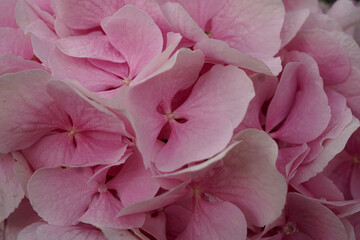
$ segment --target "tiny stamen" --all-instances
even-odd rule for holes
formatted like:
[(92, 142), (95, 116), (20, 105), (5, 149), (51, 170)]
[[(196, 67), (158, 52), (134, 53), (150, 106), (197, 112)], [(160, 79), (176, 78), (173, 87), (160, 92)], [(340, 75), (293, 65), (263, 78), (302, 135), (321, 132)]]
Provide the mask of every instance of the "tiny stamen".
[(282, 230), (285, 235), (290, 235), (296, 232), (300, 232), (299, 231), (295, 223), (289, 222), (283, 227), (283, 229)]

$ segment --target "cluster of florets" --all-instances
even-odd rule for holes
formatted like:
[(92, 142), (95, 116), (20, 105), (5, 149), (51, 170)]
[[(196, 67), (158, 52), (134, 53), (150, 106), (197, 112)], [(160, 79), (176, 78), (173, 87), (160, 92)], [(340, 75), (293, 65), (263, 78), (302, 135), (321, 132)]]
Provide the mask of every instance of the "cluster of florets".
[(360, 47), (360, 6), (350, 0), (339, 0), (331, 6), (320, 4), (315, 0), (26, 0), (0, 0), (0, 232), (6, 240), (116, 240), (120, 239), (235, 240), (296, 240), (351, 240), (360, 239), (360, 129)]

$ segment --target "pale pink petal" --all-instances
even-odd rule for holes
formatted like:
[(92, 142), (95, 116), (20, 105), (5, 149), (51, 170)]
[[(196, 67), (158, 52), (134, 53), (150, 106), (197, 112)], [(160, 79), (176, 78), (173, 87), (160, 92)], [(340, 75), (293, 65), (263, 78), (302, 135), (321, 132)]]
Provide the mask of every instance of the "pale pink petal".
[(182, 38), (180, 34), (169, 32), (171, 33), (167, 33), (167, 46), (165, 50), (159, 55), (152, 59), (143, 69), (136, 77), (131, 83), (131, 84), (135, 84), (135, 83), (147, 78), (148, 77), (153, 73), (159, 69), (170, 57), (173, 52), (180, 42)]
[(287, 200), (286, 211), (287, 221), (295, 224), (299, 232), (305, 234), (309, 236), (313, 239), (327, 239), (342, 240), (347, 239), (347, 234), (344, 226), (337, 216), (327, 208), (325, 207), (315, 200), (310, 199), (296, 193), (289, 193)]
[(0, 136), (0, 152), (4, 153), (28, 147), (34, 143), (49, 131), (63, 125), (67, 122), (66, 115), (53, 101), (46, 93), (46, 84), (50, 77), (48, 73), (41, 70), (32, 70), (11, 74), (7, 74), (1, 77), (0, 82), (0, 123), (1, 127)]
[[(154, 147), (157, 138), (161, 129), (166, 123), (166, 119), (165, 115), (158, 113), (157, 108), (161, 102), (168, 111), (171, 106), (171, 101), (177, 92), (189, 88), (195, 82), (203, 63), (203, 57), (201, 51), (192, 51), (188, 49), (181, 49), (176, 53), (159, 69), (149, 77), (131, 86), (125, 99), (129, 99), (124, 103), (128, 104), (127, 109), (131, 115), (130, 119), (132, 122), (137, 138), (137, 145), (144, 158), (144, 163), (147, 168), (152, 161), (156, 153)], [(146, 124), (143, 123), (146, 118)]]
[(16, 23), (15, 15), (14, 14), (15, 8), (17, 1), (9, 0), (1, 0), (0, 7), (0, 12), (2, 13), (0, 16), (0, 27), (5, 27), (18, 28), (17, 24)]
[(29, 182), (27, 187), (28, 191), (29, 199), (35, 211), (45, 220), (50, 224), (59, 225), (72, 225), (77, 219), (83, 215), (90, 203), (92, 195), (98, 190), (87, 186), (87, 182), (93, 173), (93, 171), (89, 168), (70, 168), (60, 167), (58, 168), (40, 169), (34, 173)]
[(47, 91), (55, 101), (66, 112), (69, 123), (59, 130), (50, 133), (28, 149), (23, 151), (35, 168), (48, 167), (55, 167), (61, 165), (68, 165), (75, 166), (99, 163), (110, 163), (119, 160), (126, 150), (126, 145), (123, 141), (124, 126), (121, 120), (104, 107), (88, 99), (83, 95), (63, 82), (57, 81), (51, 81), (48, 85)]
[(67, 56), (60, 51), (58, 49), (54, 48), (50, 55), (49, 60), (49, 64), (52, 71), (53, 77), (59, 79), (70, 79), (78, 81), (82, 85), (89, 90), (94, 92), (98, 92), (103, 91), (121, 86), (122, 84), (121, 80), (116, 76), (94, 66), (85, 59), (80, 59), (74, 58)]
[(250, 77), (253, 82), (255, 91), (255, 96), (250, 102), (245, 116), (239, 127), (236, 128), (235, 133), (237, 133), (241, 130), (249, 128), (254, 128), (262, 130), (263, 121), (265, 118), (262, 108), (264, 103), (272, 98), (276, 90), (278, 85), (278, 81), (277, 77), (269, 76), (262, 74), (255, 74)]
[(141, 228), (142, 230), (148, 232), (146, 233), (150, 234), (158, 240), (165, 240), (167, 239), (166, 234), (166, 227), (167, 217), (164, 212), (160, 212), (155, 216), (153, 216), (149, 214), (146, 215), (145, 223), (144, 224)]
[(257, 130), (246, 130), (239, 133), (234, 139), (241, 142), (227, 153), (223, 160), (224, 163), (214, 167), (208, 174), (203, 176), (199, 183), (200, 189), (204, 188), (203, 192), (207, 192), (225, 201), (231, 202), (240, 208), (249, 222), (257, 226), (263, 226), (270, 223), (280, 216), (282, 210), (285, 202), (287, 187), (284, 177), (276, 170), (275, 165), (277, 154), (277, 147), (275, 142), (264, 132)]
[(10, 154), (0, 158), (0, 197), (1, 201), (0, 208), (0, 221), (4, 220), (17, 208), (24, 196), (24, 192), (19, 182), (14, 174), (14, 161)]
[[(175, 121), (170, 122), (172, 130), (169, 140), (156, 157), (156, 167), (161, 171), (167, 172), (172, 171), (188, 163), (208, 158), (224, 149), (230, 140), (232, 136), (233, 129), (240, 123), (244, 116), (249, 103), (254, 96), (254, 92), (251, 80), (246, 75), (243, 71), (233, 66), (214, 66), (210, 71), (200, 77), (187, 100), (177, 109), (173, 113), (175, 118), (186, 119), (186, 123), (179, 123)], [(222, 126), (222, 128), (216, 127), (217, 126)], [(221, 116), (220, 118), (215, 116)]]
[(310, 31), (303, 31), (296, 36), (291, 43), (287, 44), (287, 49), (292, 50), (296, 50), (308, 53), (310, 55), (315, 59), (319, 67), (320, 74), (323, 78), (325, 84), (331, 84), (338, 83), (343, 81), (349, 76), (350, 72), (350, 63), (348, 58), (347, 53), (343, 46), (333, 37), (326, 31), (319, 29), (315, 29)]
[(40, 63), (30, 60), (25, 60), (21, 57), (16, 56), (12, 54), (5, 54), (1, 56), (0, 57), (0, 76), (6, 73), (14, 73), (27, 70), (38, 69), (43, 69), (43, 67)]
[(192, 216), (187, 227), (183, 233), (179, 235), (176, 239), (183, 240), (195, 240), (200, 238), (207, 239), (224, 239), (233, 240), (237, 239), (242, 240), (246, 240), (246, 221), (244, 215), (238, 207), (229, 202), (208, 202), (198, 197), (196, 200)]
[(124, 0), (124, 3), (133, 5), (137, 8), (149, 14), (158, 27), (164, 32), (168, 32), (170, 31), (167, 20), (162, 12), (160, 5), (160, 1), (158, 0)]
[(159, 184), (155, 178), (153, 178), (151, 171), (145, 169), (143, 161), (139, 152), (135, 152), (127, 159), (119, 173), (112, 180), (107, 183), (107, 187), (111, 189), (115, 189), (123, 205), (127, 206), (134, 203), (153, 198), (158, 190), (159, 188)]
[(309, 9), (310, 11), (315, 13), (320, 11), (319, 5), (317, 0), (283, 0), (284, 5), (287, 11), (294, 11), (302, 9)]
[[(193, 212), (187, 208), (183, 206), (179, 205), (175, 203), (166, 207), (164, 211), (166, 214), (166, 232), (169, 239), (174, 239), (185, 230), (189, 222)], [(192, 198), (191, 201), (192, 203)]]
[(352, 1), (348, 0), (337, 0), (332, 6), (327, 13), (330, 16), (336, 19), (340, 24), (344, 30), (345, 30), (356, 24), (360, 22), (360, 6), (356, 7)]
[(189, 181), (188, 181), (181, 184), (167, 192), (151, 199), (136, 203), (126, 207), (119, 212), (117, 216), (125, 216), (130, 214), (141, 213), (162, 208), (175, 202), (181, 199), (185, 199), (192, 195), (191, 191), (187, 187), (189, 183)]
[(77, 0), (69, 0), (65, 1), (59, 0), (54, 1), (56, 8), (55, 10), (57, 15), (68, 27), (76, 29), (88, 29), (93, 28), (99, 26), (102, 19), (113, 14), (120, 8), (125, 4), (122, 0), (100, 0), (102, 1), (90, 0), (92, 1), (84, 0), (79, 1)]
[(172, 32), (176, 32), (181, 34), (185, 38), (191, 41), (196, 42), (200, 41), (207, 38), (205, 33), (189, 14), (179, 3), (173, 2), (167, 2), (161, 6), (162, 11), (167, 20), (169, 25)]
[(26, 27), (25, 33), (30, 34), (31, 38), (31, 41), (33, 49), (35, 55), (45, 66), (50, 67), (49, 60), (51, 51), (53, 48), (58, 38), (52, 29), (44, 22), (40, 20), (36, 20)]
[(127, 230), (121, 230), (110, 228), (101, 228), (101, 229), (107, 240), (138, 240), (139, 238), (137, 237), (131, 232)]
[(276, 164), (278, 170), (285, 176), (287, 180), (290, 180), (296, 174), (296, 170), (297, 168), (302, 162), (303, 161), (310, 150), (307, 144), (303, 144), (299, 146), (288, 147), (284, 147), (279, 149), (279, 155)]
[[(271, 137), (279, 139), (286, 142), (297, 144), (302, 144), (315, 139), (317, 137), (326, 129), (331, 117), (330, 112), (330, 108), (328, 105), (328, 100), (323, 88), (322, 81), (315, 62), (308, 57), (306, 62), (303, 63), (293, 72), (292, 77), (280, 79), (283, 81), (297, 81), (297, 89), (293, 106), (286, 119), (281, 126), (279, 130), (271, 133)], [(277, 91), (287, 91), (288, 90), (278, 88)], [(288, 103), (284, 102), (280, 105), (285, 105)], [(290, 83), (287, 87), (293, 86)], [(316, 105), (312, 104), (316, 101)]]
[(21, 231), (26, 227), (31, 224), (41, 220), (39, 216), (37, 214), (32, 208), (28, 199), (24, 198), (17, 209), (6, 219), (5, 234), (5, 240), (16, 240), (19, 233)]
[(285, 67), (282, 73), (281, 78), (276, 91), (270, 103), (267, 111), (266, 122), (266, 131), (270, 131), (274, 128), (286, 118), (289, 113), (292, 109), (295, 100), (297, 88), (296, 74), (298, 70), (299, 63), (288, 63)]
[(25, 192), (26, 196), (28, 196), (27, 189), (27, 184), (34, 171), (27, 161), (21, 153), (16, 151), (17, 152), (12, 152), (12, 155), (15, 162), (14, 171), (14, 173), (16, 177), (21, 185), (24, 192)]
[(286, 12), (285, 17), (284, 23), (283, 27), (281, 31), (281, 47), (283, 47), (289, 43), (296, 35), (299, 31), (309, 16), (310, 13), (308, 9), (300, 9), (302, 10), (292, 11)]
[(26, 32), (26, 28), (32, 23), (38, 20), (45, 23), (45, 25), (52, 26), (53, 26), (54, 22), (54, 18), (53, 13), (48, 13), (50, 12), (45, 11), (38, 6), (37, 0), (33, 1), (23, 0), (18, 0), (15, 8), (15, 12), (16, 24), (22, 29)]
[(22, 59), (28, 60), (32, 59), (34, 55), (31, 43), (30, 38), (29, 36), (24, 34), (24, 32), (20, 29), (6, 28), (0, 27), (0, 55), (6, 54), (7, 53), (11, 53), (17, 56), (20, 56), (24, 58)]
[(205, 30), (210, 30), (205, 28), (207, 28), (207, 23), (223, 8), (227, 1), (228, 0), (220, 0), (222, 1), (216, 0), (201, 0), (197, 1), (187, 0), (176, 0), (176, 2), (180, 3), (201, 28)]
[(222, 40), (226, 42), (232, 47), (242, 52), (260, 59), (274, 56), (280, 48), (281, 42), (280, 34), (283, 24), (285, 16), (285, 10), (282, 1), (278, 0), (270, 0), (265, 3), (260, 0), (244, 0), (242, 1), (232, 0), (227, 2), (226, 6), (211, 20), (211, 28), (212, 38)]
[[(113, 74), (123, 79), (124, 79), (128, 76), (129, 72), (129, 67), (127, 63), (126, 62), (122, 63), (116, 63), (102, 60), (96, 59), (88, 59), (90, 58), (86, 59), (93, 65), (105, 71)], [(120, 80), (118, 85), (122, 85)]]
[(306, 189), (310, 191), (311, 195), (309, 197), (317, 198), (318, 199), (322, 198), (331, 201), (342, 201), (344, 200), (344, 196), (341, 192), (331, 180), (321, 173), (319, 173), (314, 177), (307, 181), (301, 184), (306, 188)]
[(37, 236), (36, 229), (37, 231), (38, 226), (40, 226), (47, 223), (40, 222), (36, 222), (26, 227), (21, 231), (17, 237), (17, 240), (39, 240)]
[(90, 226), (59, 226), (51, 225), (44, 223), (40, 222), (31, 225), (24, 229), (19, 235), (18, 240), (107, 240), (103, 234), (100, 230), (93, 228)]
[(347, 141), (351, 135), (359, 126), (359, 121), (354, 117), (350, 113), (349, 109), (346, 107), (345, 100), (341, 95), (335, 92), (330, 92), (328, 95), (329, 103), (331, 107), (332, 115), (329, 125), (323, 133), (316, 140), (309, 144), (311, 150), (301, 166), (297, 169), (297, 173), (293, 180), (294, 183), (300, 183), (307, 180), (323, 170), (325, 167), (335, 156), (337, 154), (343, 150)]
[(145, 219), (145, 215), (141, 214), (125, 216), (121, 217), (116, 217), (117, 213), (123, 208), (123, 206), (120, 201), (115, 198), (109, 191), (104, 192), (100, 192), (99, 196), (91, 203), (88, 209), (78, 220), (83, 222), (91, 224), (95, 226), (100, 227), (123, 229), (129, 229), (137, 227), (141, 227), (144, 223)]
[(219, 40), (213, 39), (205, 39), (195, 44), (194, 49), (199, 49), (203, 51), (207, 59), (213, 62), (223, 62), (223, 63), (235, 65), (239, 67), (251, 70), (255, 72), (262, 73), (269, 75), (277, 75), (282, 71), (281, 62), (280, 58), (275, 58), (268, 64), (262, 60), (239, 51), (231, 47), (225, 42)]
[(81, 58), (90, 58), (120, 63), (125, 62), (125, 59), (121, 55), (110, 43), (106, 35), (100, 32), (93, 32), (87, 35), (77, 36), (73, 36), (59, 39), (56, 43), (57, 47), (64, 53), (69, 56)]
[(113, 16), (104, 19), (101, 24), (102, 27), (112, 45), (122, 54), (128, 63), (130, 69), (129, 78), (135, 77), (153, 58), (161, 53), (163, 46), (163, 41), (162, 34), (160, 30), (153, 21), (150, 16), (134, 7), (127, 4), (126, 6), (117, 11)]

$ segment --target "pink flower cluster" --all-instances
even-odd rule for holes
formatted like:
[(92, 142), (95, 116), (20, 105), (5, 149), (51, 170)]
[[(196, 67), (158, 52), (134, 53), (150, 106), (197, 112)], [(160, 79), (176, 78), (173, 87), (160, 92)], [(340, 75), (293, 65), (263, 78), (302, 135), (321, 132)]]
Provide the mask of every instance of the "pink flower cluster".
[(331, 6), (311, 0), (12, 0), (0, 0), (0, 240), (129, 240), (144, 239), (171, 240), (351, 240), (360, 239), (360, 60), (360, 5), (350, 0), (338, 0)]

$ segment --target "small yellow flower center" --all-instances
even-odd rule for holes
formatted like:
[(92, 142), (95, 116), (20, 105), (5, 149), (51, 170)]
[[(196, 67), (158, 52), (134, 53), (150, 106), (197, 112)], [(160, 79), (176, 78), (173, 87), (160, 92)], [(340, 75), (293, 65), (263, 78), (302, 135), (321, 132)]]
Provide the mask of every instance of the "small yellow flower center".
[(124, 85), (129, 86), (131, 81), (130, 79), (126, 78), (123, 80)]
[(300, 232), (299, 231), (295, 223), (289, 222), (283, 227), (283, 229), (282, 230), (285, 235), (290, 235), (296, 232)]
[(166, 115), (166, 119), (169, 121), (174, 120), (174, 114), (172, 113), (167, 113)]
[(353, 163), (357, 164), (360, 163), (360, 161), (358, 157), (359, 156), (354, 156), (352, 159)]
[(71, 129), (69, 132), (69, 136), (74, 136), (76, 134), (76, 130), (75, 129)]

